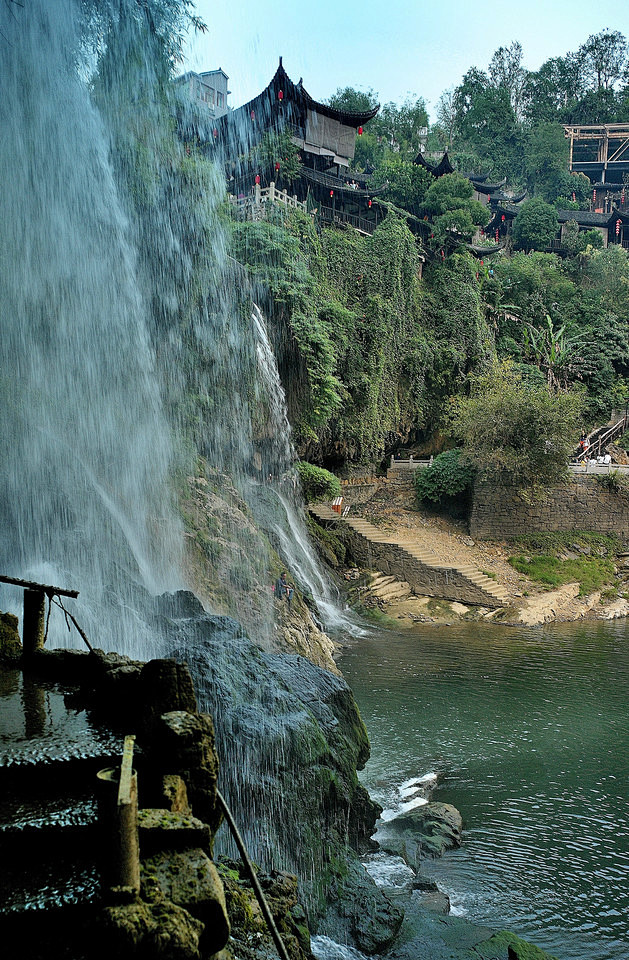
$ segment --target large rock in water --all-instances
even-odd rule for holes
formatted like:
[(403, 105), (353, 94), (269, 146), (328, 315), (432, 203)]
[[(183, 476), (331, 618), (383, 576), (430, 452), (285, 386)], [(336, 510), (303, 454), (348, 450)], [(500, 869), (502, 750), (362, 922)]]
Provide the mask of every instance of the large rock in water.
[[(253, 860), (265, 870), (282, 869), (296, 873), (314, 925), (335, 896), (361, 897), (361, 924), (367, 916), (378, 916), (380, 931), (375, 938), (379, 945), (389, 942), (401, 919), (376, 885), (363, 880), (366, 875), (357, 855), (376, 846), (370, 839), (380, 810), (357, 780), (357, 772), (370, 756), (367, 734), (351, 692), (344, 680), (298, 655), (267, 653), (245, 636), (235, 620), (207, 615), (191, 594), (176, 594), (163, 605), (160, 631), (175, 638), (172, 655), (187, 662), (194, 679), (200, 709), (214, 717), (217, 750), (220, 758), (219, 787), (231, 808)], [(224, 825), (216, 838), (216, 852), (236, 857), (237, 852)], [(358, 922), (348, 924), (355, 933)]]
[(447, 850), (460, 846), (463, 824), (461, 815), (455, 807), (449, 804), (440, 802), (430, 802), (408, 811), (383, 824), (378, 832), (378, 842), (385, 851), (399, 855), (411, 866), (418, 870), (421, 860), (427, 856), (434, 857), (441, 856)]

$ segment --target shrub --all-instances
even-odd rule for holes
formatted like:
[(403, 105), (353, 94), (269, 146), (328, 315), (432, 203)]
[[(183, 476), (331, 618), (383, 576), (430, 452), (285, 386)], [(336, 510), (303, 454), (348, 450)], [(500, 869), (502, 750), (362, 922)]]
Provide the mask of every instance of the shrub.
[(339, 479), (329, 471), (304, 461), (299, 461), (296, 465), (297, 471), (300, 477), (305, 498), (309, 502), (313, 502), (332, 499), (340, 494), (341, 488)]
[(414, 479), (415, 488), (417, 496), (420, 501), (431, 501), (441, 506), (451, 506), (456, 499), (468, 499), (474, 477), (474, 470), (468, 460), (463, 457), (461, 450), (456, 448), (438, 455), (430, 466), (416, 472)]

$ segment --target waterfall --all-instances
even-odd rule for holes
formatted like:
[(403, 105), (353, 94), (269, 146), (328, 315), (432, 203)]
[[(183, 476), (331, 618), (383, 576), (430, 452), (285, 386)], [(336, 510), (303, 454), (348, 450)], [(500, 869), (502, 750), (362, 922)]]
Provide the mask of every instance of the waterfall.
[(2, 573), (80, 590), (77, 612), (89, 636), (98, 637), (98, 644), (137, 652), (139, 623), (131, 597), (137, 589), (159, 592), (179, 586), (180, 537), (166, 482), (171, 464), (171, 443), (154, 374), (154, 358), (147, 332), (147, 309), (140, 293), (129, 227), (114, 181), (106, 132), (74, 61), (80, 45), (75, 5), (65, 0), (32, 0), (26, 5), (1, 4), (0, 11), (0, 74), (2, 78), (0, 161), (0, 261), (2, 265), (0, 312), (2, 317), (0, 403), (4, 448), (0, 500), (0, 569)]
[[(159, 80), (159, 18), (187, 5), (133, 0), (0, 0), (0, 174), (3, 186), (0, 196), (0, 417), (4, 442), (0, 487), (0, 574), (80, 591), (78, 600), (67, 603), (93, 645), (144, 660), (172, 654), (191, 663), (201, 708), (217, 715), (217, 739), (226, 793), (247, 829), (254, 853), (269, 863), (292, 864), (306, 875), (325, 870), (328, 857), (339, 860), (347, 844), (350, 804), (366, 807), (355, 777), (356, 764), (365, 761), (366, 737), (344, 681), (295, 655), (264, 652), (261, 647), (273, 633), (268, 547), (251, 522), (251, 514), (328, 624), (335, 601), (308, 542), (297, 483), (290, 470), (294, 458), (283, 392), (261, 312), (250, 308), (251, 291), (228, 256), (218, 206), (226, 199), (222, 173), (202, 156), (192, 156), (173, 133), (175, 106), (163, 73)], [(198, 609), (175, 616), (170, 610), (193, 596), (177, 592), (191, 574), (183, 536), (195, 537), (201, 522), (207, 568), (217, 572), (217, 589), (233, 594), (248, 580), (252, 641), (245, 637), (239, 623)], [(80, 646), (58, 612), (51, 619), (48, 646)], [(21, 592), (0, 585), (0, 608), (21, 615)], [(198, 461), (205, 463), (207, 476), (197, 476)], [(210, 501), (225, 516), (210, 515)]]
[[(197, 452), (245, 498), (260, 526), (269, 529), (297, 583), (315, 600), (324, 623), (331, 623), (334, 597), (308, 543), (296, 481), (289, 472), (294, 459), (284, 395), (263, 318), (256, 306), (247, 320), (244, 306), (251, 296), (243, 276), (229, 259), (217, 208), (225, 196), (220, 170), (206, 162), (193, 166), (172, 132), (175, 93), (160, 77), (153, 36), (135, 2), (83, 4), (75, 0), (31, 0), (26, 4), (0, 3), (0, 74), (2, 78), (0, 170), (5, 187), (0, 198), (0, 311), (2, 316), (0, 406), (5, 458), (0, 478), (0, 572), (4, 574), (80, 591), (72, 610), (94, 645), (147, 659), (163, 649), (141, 608), (145, 597), (182, 587), (183, 532), (175, 492), (178, 479), (192, 473)], [(262, 540), (252, 545), (250, 531), (234, 531), (246, 575), (266, 588), (268, 560)], [(77, 645), (59, 615), (52, 618), (48, 645)], [(270, 592), (259, 601), (259, 641), (270, 634), (273, 613)], [(0, 606), (21, 614), (21, 592), (1, 587)], [(238, 575), (238, 564), (225, 574), (231, 583)]]
[(297, 473), (291, 467), (296, 458), (291, 439), (291, 430), (286, 411), (286, 398), (262, 313), (254, 303), (252, 317), (256, 338), (256, 349), (260, 388), (260, 401), (266, 404), (267, 442), (266, 458), (260, 464), (260, 473), (267, 488), (263, 493), (252, 491), (250, 497), (257, 520), (262, 528), (272, 532), (276, 548), (293, 575), (300, 589), (313, 603), (323, 629), (327, 632), (335, 633), (345, 631), (357, 635), (363, 632), (353, 616), (342, 609), (340, 594), (323, 570), (312, 548), (304, 520), (304, 502)]

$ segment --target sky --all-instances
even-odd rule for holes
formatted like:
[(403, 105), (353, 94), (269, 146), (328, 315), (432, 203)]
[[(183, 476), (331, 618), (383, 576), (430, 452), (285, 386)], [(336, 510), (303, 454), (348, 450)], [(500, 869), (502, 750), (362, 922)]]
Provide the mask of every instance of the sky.
[(381, 103), (392, 101), (400, 105), (408, 96), (424, 98), (432, 121), (440, 95), (446, 89), (457, 85), (471, 65), (485, 70), (495, 50), (519, 40), (523, 48), (523, 66), (536, 71), (547, 59), (574, 51), (591, 35), (607, 28), (620, 30), (629, 40), (629, 0), (479, 0), (377, 0), (270, 0), (195, 0), (196, 12), (208, 26), (207, 34), (189, 38), (185, 68), (197, 72), (220, 68), (229, 76), (229, 104), (235, 108), (253, 98), (270, 82), (282, 55), (284, 68), (295, 83), (302, 77), (306, 89), (315, 100), (325, 101), (339, 88), (350, 86), (363, 91), (373, 90)]

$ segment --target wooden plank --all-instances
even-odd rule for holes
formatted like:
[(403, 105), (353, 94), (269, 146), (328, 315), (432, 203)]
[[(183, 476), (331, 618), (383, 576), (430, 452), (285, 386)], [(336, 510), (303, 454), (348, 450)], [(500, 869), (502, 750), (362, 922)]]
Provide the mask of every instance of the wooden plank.
[(0, 575), (0, 582), (19, 586), (28, 589), (42, 591), (48, 595), (52, 595), (67, 596), (73, 598), (77, 598), (80, 592), (77, 591), (39, 583), (11, 577)]
[(118, 806), (132, 803), (133, 754), (135, 739), (135, 735), (126, 735), (124, 743), (122, 761), (120, 771), (120, 777), (118, 795)]

